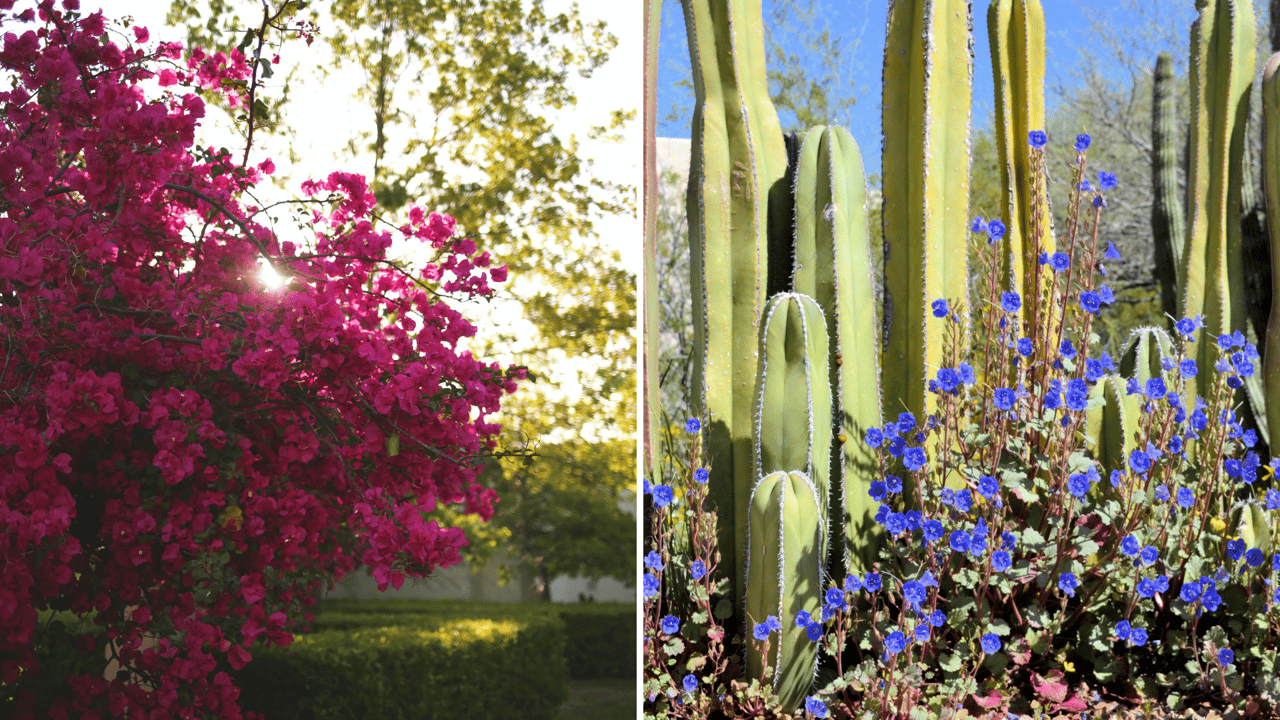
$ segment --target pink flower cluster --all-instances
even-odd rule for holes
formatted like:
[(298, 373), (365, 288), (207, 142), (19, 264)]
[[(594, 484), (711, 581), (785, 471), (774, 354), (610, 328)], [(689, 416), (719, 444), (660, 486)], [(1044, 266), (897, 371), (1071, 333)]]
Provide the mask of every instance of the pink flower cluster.
[[(370, 565), (382, 589), (458, 561), (464, 533), (423, 518), (440, 503), (456, 503), (488, 520), (497, 497), (477, 483), (478, 459), (492, 451), (499, 426), (486, 420), (522, 375), (519, 370), (483, 363), (458, 345), (476, 331), (444, 298), (488, 297), (507, 274), (471, 241), (456, 237), (452, 218), (414, 208), (400, 234), (421, 242), (434, 257), (418, 277), (386, 262), (392, 235), (374, 227), (375, 199), (361, 176), (339, 172), (308, 184), (314, 251), (280, 239), (244, 195), (273, 165), (238, 167), (228, 155), (192, 147), (205, 103), (194, 94), (175, 94), (175, 86), (199, 86), (237, 99), (252, 69), (241, 55), (194, 53), (183, 67), (176, 43), (143, 48), (149, 33), (138, 27), (121, 48), (107, 34), (101, 13), (81, 16), (76, 0), (11, 13), (15, 0), (0, 0), (0, 66), (17, 81), (0, 96), (0, 551), (0, 681), (17, 691), (17, 717), (239, 718), (238, 691), (226, 670), (244, 668), (255, 642), (285, 644), (316, 591), (361, 563)], [(32, 649), (38, 611), (49, 608), (96, 614), (124, 668), (112, 681), (90, 675), (74, 676), (56, 697), (38, 697), (26, 685), (41, 672)], [(289, 281), (281, 290), (266, 289), (258, 279), (264, 257)], [(139, 83), (155, 78), (162, 97), (149, 100)], [(85, 634), (81, 652), (105, 652)]]

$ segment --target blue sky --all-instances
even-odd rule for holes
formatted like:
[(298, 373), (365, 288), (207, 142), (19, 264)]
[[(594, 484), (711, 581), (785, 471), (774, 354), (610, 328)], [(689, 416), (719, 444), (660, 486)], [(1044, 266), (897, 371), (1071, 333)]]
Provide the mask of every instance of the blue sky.
[[(1069, 71), (1079, 66), (1079, 48), (1087, 42), (1097, 56), (1107, 52), (1090, 34), (1089, 12), (1097, 14), (1109, 25), (1121, 30), (1142, 26), (1140, 14), (1159, 19), (1162, 25), (1175, 30), (1182, 43), (1173, 49), (1175, 56), (1186, 55), (1195, 3), (1190, 0), (1179, 2), (1081, 2), (1077, 0), (1042, 0), (1047, 27), (1046, 101), (1052, 108), (1055, 98), (1048, 89), (1059, 76), (1067, 87), (1075, 83)], [(850, 70), (859, 91), (850, 129), (861, 150), (868, 174), (880, 171), (880, 78), (888, 0), (817, 0), (834, 36), (844, 37), (849, 48), (856, 41)], [(688, 50), (683, 17), (678, 0), (664, 0), (660, 40), (658, 85), (659, 137), (688, 137), (693, 98), (691, 92), (674, 85), (688, 74)], [(987, 2), (973, 2), (975, 43), (973, 121), (975, 129), (986, 127), (995, 102), (986, 21)], [(688, 108), (681, 119), (673, 122), (661, 122), (678, 102)], [(763, 18), (770, 19), (773, 0), (764, 0)], [(783, 39), (784, 48), (796, 45)], [(1265, 30), (1259, 36), (1265, 42)]]

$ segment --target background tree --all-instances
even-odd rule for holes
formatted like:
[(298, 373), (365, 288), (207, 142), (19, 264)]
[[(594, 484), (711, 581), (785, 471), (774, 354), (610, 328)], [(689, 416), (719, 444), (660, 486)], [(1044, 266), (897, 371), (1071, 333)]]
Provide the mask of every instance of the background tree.
[[(578, 101), (568, 82), (574, 77), (588, 77), (607, 60), (617, 41), (600, 22), (585, 22), (576, 11), (549, 13), (542, 2), (455, 0), (339, 0), (324, 10), (297, 3), (295, 8), (321, 27), (334, 64), (313, 68), (322, 78), (344, 64), (361, 68), (367, 80), (356, 97), (368, 110), (369, 124), (346, 144), (347, 156), (368, 168), (383, 222), (399, 225), (407, 196), (454, 214), (461, 229), (512, 269), (512, 280), (495, 301), (494, 316), (520, 319), (495, 323), (471, 345), (479, 352), (498, 351), (529, 370), (530, 383), (503, 408), (503, 442), (540, 453), (530, 468), (510, 467), (484, 475), (493, 481), (527, 472), (538, 478), (555, 476), (564, 465), (612, 467), (615, 441), (631, 436), (634, 422), (635, 324), (634, 275), (622, 267), (619, 253), (600, 244), (593, 221), (606, 214), (634, 212), (627, 187), (596, 178), (591, 160), (580, 157), (579, 139), (556, 132), (553, 115), (574, 110)], [(174, 0), (168, 22), (186, 26), (190, 40), (226, 49), (239, 41), (254, 11), (252, 2)], [(582, 476), (583, 483), (562, 488), (561, 499), (578, 490), (578, 504), (595, 502), (602, 490), (614, 495), (612, 525), (632, 519), (618, 505), (634, 498), (630, 471), (623, 482), (608, 473)], [(533, 522), (516, 516), (532, 505), (501, 501), (492, 526), (480, 530), (469, 559), (483, 564), (513, 529)], [(624, 108), (602, 114), (589, 136), (614, 140), (635, 111)], [(610, 575), (630, 584), (635, 573), (610, 559), (593, 567), (577, 566), (588, 576)], [(634, 556), (634, 534), (626, 531), (609, 541)], [(291, 75), (287, 76), (273, 108), (282, 117)], [(282, 140), (289, 141), (285, 124), (276, 125)]]

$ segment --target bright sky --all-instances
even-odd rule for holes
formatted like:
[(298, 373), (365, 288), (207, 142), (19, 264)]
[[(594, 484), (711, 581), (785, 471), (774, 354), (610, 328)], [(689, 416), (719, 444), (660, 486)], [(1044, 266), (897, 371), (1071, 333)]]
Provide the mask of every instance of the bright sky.
[[(1046, 100), (1051, 108), (1055, 99), (1048, 91), (1059, 77), (1066, 86), (1076, 85), (1071, 72), (1079, 67), (1079, 49), (1086, 47), (1105, 60), (1108, 50), (1089, 35), (1089, 13), (1096, 15), (1112, 27), (1125, 29), (1143, 26), (1148, 18), (1157, 19), (1163, 26), (1176, 28), (1182, 44), (1171, 49), (1175, 56), (1188, 54), (1190, 24), (1194, 18), (1194, 3), (1189, 0), (1093, 0), (1042, 0), (1046, 26)], [(815, 5), (820, 8), (819, 33), (824, 19), (834, 37), (845, 37), (848, 47), (854, 47), (847, 72), (853, 79), (857, 100), (850, 129), (861, 151), (868, 174), (880, 171), (881, 119), (880, 105), (882, 64), (888, 0), (816, 0)], [(688, 43), (679, 0), (663, 0), (659, 56), (658, 99), (659, 119), (664, 118), (677, 103), (690, 109), (676, 122), (659, 123), (658, 136), (689, 138), (693, 94), (674, 85), (688, 74)], [(987, 127), (988, 117), (994, 110), (994, 87), (986, 22), (987, 2), (973, 2), (974, 66), (973, 127)], [(763, 0), (763, 18), (770, 19), (774, 0)], [(781, 42), (790, 51), (798, 45), (789, 37)], [(795, 0), (800, 7), (805, 7), (808, 0)], [(1259, 37), (1265, 43), (1265, 27)], [(1256, 6), (1265, 0), (1254, 0)]]
[[(557, 134), (564, 139), (573, 134), (580, 138), (583, 156), (593, 159), (595, 176), (613, 182), (639, 187), (640, 119), (628, 124), (623, 144), (589, 140), (586, 130), (592, 125), (606, 124), (611, 109), (637, 108), (640, 100), (635, 90), (641, 55), (641, 40), (636, 31), (639, 12), (624, 4), (592, 2), (578, 7), (584, 21), (604, 20), (619, 41), (608, 62), (586, 80), (573, 75), (573, 87), (579, 99), (577, 109), (552, 116)], [(291, 167), (284, 145), (273, 139), (261, 145), (256, 141), (251, 163), (271, 156), (277, 167), (277, 175), (292, 175), (289, 191), (297, 194), (299, 182), (309, 177), (322, 178), (337, 169), (368, 173), (373, 162), (353, 163), (340, 154), (356, 132), (370, 128), (372, 112), (354, 100), (354, 91), (367, 81), (362, 71), (349, 67), (336, 69), (323, 83), (303, 80), (292, 83), (286, 121), (296, 130), (294, 146), (302, 161)], [(136, 24), (149, 28), (152, 41), (185, 41), (185, 30), (164, 25), (169, 0), (82, 0), (83, 13), (101, 6), (108, 19), (132, 15)], [(611, 216), (596, 219), (601, 244), (618, 249), (626, 265), (634, 271), (639, 262), (639, 223), (634, 217)], [(273, 81), (282, 81), (292, 63), (312, 68), (317, 62), (332, 66), (327, 45), (319, 38), (309, 48), (301, 41), (286, 42)], [(242, 141), (228, 131), (219, 137), (213, 130), (228, 127), (212, 114), (206, 117), (207, 134), (199, 138), (211, 144), (243, 149)], [(567, 0), (544, 0), (548, 14), (566, 11), (573, 4)], [(397, 255), (401, 248), (394, 244), (390, 254)], [(289, 229), (286, 223), (280, 224), (282, 234)], [(322, 37), (327, 25), (321, 20)], [(242, 17), (253, 15), (241, 10)]]

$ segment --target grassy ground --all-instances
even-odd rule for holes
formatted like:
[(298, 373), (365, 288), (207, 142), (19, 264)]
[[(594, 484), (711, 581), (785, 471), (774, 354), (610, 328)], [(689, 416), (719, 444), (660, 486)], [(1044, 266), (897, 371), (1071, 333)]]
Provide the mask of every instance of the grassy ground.
[(636, 684), (634, 679), (626, 680), (569, 680), (569, 698), (558, 710), (554, 720), (635, 720), (637, 707)]

